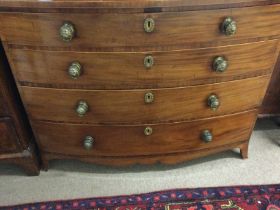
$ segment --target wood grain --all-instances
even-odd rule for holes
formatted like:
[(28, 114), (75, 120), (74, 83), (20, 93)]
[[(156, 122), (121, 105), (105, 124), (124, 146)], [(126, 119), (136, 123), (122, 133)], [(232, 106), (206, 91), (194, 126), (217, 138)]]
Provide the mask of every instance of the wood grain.
[(32, 138), (32, 134), (31, 134), (29, 125), (26, 117), (25, 112), (20, 99), (19, 96), (15, 81), (14, 80), (5, 54), (3, 50), (2, 45), (0, 45), (0, 99), (1, 99), (0, 103), (4, 110), (2, 117), (9, 117), (13, 119), (13, 123), (16, 129), (18, 135), (20, 139), (20, 144), (23, 150), (24, 149), (28, 148), (30, 143), (30, 139)]
[[(157, 88), (185, 86), (227, 81), (263, 75), (271, 72), (275, 62), (278, 40), (252, 43), (222, 47), (185, 50), (160, 52), (124, 53), (113, 53), (71, 52), (39, 51), (15, 49), (11, 49), (10, 53), (14, 68), (13, 72), (16, 78), (21, 85), (57, 88), (101, 89), (124, 89), (147, 88)], [(229, 68), (223, 73), (218, 73), (214, 71), (212, 66), (214, 59), (218, 56), (223, 56), (229, 61)], [(68, 74), (68, 68), (73, 61), (77, 61), (83, 66), (82, 75), (77, 79), (72, 79)], [(150, 69), (145, 69), (143, 62), (145, 55), (152, 55), (154, 59), (154, 66)]]
[(66, 13), (81, 12), (108, 12), (127, 12), (145, 12), (158, 11), (156, 12), (173, 11), (198, 10), (212, 9), (235, 8), (262, 5), (267, 5), (280, 3), (276, 0), (227, 0), (228, 1), (220, 0), (174, 0), (170, 1), (162, 0), (104, 0), (58, 0), (47, 1), (28, 0), (2, 0), (0, 3), (0, 11), (15, 12), (15, 11), (22, 12), (62, 12)]
[(172, 165), (170, 164), (175, 164), (194, 159), (196, 159), (213, 154), (217, 154), (217, 153), (233, 149), (234, 148), (240, 148), (244, 149), (248, 145), (248, 141), (243, 141), (245, 142), (240, 142), (229, 144), (214, 148), (209, 148), (200, 150), (169, 154), (155, 155), (146, 155), (130, 157), (107, 157), (89, 156), (91, 157), (83, 156), (78, 156), (68, 155), (53, 153), (47, 153), (45, 152), (42, 154), (44, 158), (44, 169), (48, 171), (49, 165), (49, 161), (56, 159), (71, 159), (75, 158), (77, 160), (104, 165), (115, 166), (119, 167), (122, 166), (127, 166), (131, 165), (142, 164), (149, 165), (158, 163)]
[(18, 143), (19, 141), (13, 125), (11, 119), (7, 118), (0, 118), (0, 135), (1, 133), (0, 140), (0, 155), (4, 153), (9, 153), (18, 151), (19, 149)]
[(24, 150), (12, 153), (6, 153), (0, 154), (0, 163), (8, 163), (20, 166), (24, 171), (27, 175), (31, 176), (35, 176), (39, 175), (40, 171), (41, 170), (39, 170), (41, 166), (39, 162), (38, 155), (37, 157), (35, 150), (33, 149), (35, 148), (30, 146), (29, 148)]
[[(176, 46), (177, 49), (183, 49), (188, 47), (205, 43), (213, 43), (220, 44), (224, 41), (228, 42), (253, 38), (268, 37), (279, 37), (280, 33), (279, 21), (280, 13), (280, 5), (273, 5), (271, 6), (266, 6), (231, 9), (217, 10), (197, 11), (138, 14), (56, 14), (8, 13), (1, 13), (0, 18), (6, 20), (0, 22), (1, 31), (0, 32), (2, 40), (9, 44), (39, 46), (46, 46), (50, 49), (53, 47), (58, 47), (71, 49), (104, 51), (108, 50), (129, 51), (148, 51), (154, 49), (164, 49), (165, 46)], [(64, 21), (70, 21), (75, 25), (77, 32), (77, 37), (69, 43), (65, 43), (60, 39), (58, 31)], [(220, 26), (226, 16), (231, 16), (237, 21), (238, 31), (236, 35), (232, 36), (225, 36), (220, 31)], [(154, 18), (156, 25), (155, 31), (150, 34), (143, 31), (143, 22), (146, 17), (150, 17)]]
[[(5, 46), (22, 99), (30, 117), (37, 141), (41, 149), (44, 168), (48, 167), (48, 160), (62, 158), (73, 158), (85, 161), (110, 165), (127, 165), (137, 163), (149, 164), (159, 162), (170, 164), (192, 159), (234, 148), (240, 148), (243, 159), (248, 157), (248, 141), (254, 125), (258, 108), (261, 103), (269, 81), (278, 50), (276, 46), (280, 37), (280, 29), (279, 25), (280, 9), (279, 1), (247, 0), (177, 0), (170, 1), (164, 0), (57, 0), (49, 1), (27, 0), (2, 0), (0, 5), (0, 37)], [(37, 166), (32, 145), (27, 148), (29, 141), (25, 140), (19, 144), (25, 148), (19, 152), (1, 154), (0, 159), (24, 165), (29, 172), (37, 172)], [(64, 21), (71, 21), (77, 30), (77, 37), (67, 44), (60, 39), (58, 32)], [(220, 33), (220, 26), (224, 19), (229, 16), (236, 20), (238, 30), (236, 35), (228, 37)], [(227, 57), (230, 65), (228, 71), (222, 74), (217, 74), (211, 70), (212, 59), (219, 55)], [(69, 78), (66, 71), (69, 63), (80, 60), (84, 68), (83, 76), (74, 81)], [(76, 115), (75, 110), (78, 100), (86, 100), (89, 105), (89, 111), (83, 118)], [(207, 107), (207, 99), (210, 94), (218, 95), (221, 105), (215, 112)], [(155, 32), (148, 34), (143, 31), (143, 22), (146, 17), (152, 17), (156, 23)], [(91, 135), (96, 139), (94, 147), (91, 151), (85, 151), (82, 146), (84, 135)], [(206, 144), (199, 139), (200, 132), (204, 129), (210, 129), (214, 135), (213, 142)], [(143, 69), (143, 57), (151, 53), (155, 59), (155, 64), (151, 70)], [(151, 104), (144, 104), (144, 95), (147, 91), (155, 94), (155, 101)], [(144, 137), (143, 130), (146, 125), (153, 127), (153, 135)], [(9, 101), (8, 112), (15, 113), (9, 107), (13, 107)], [(22, 122), (15, 117), (15, 126)], [(6, 127), (0, 125), (0, 130), (7, 131)], [(11, 147), (0, 143), (3, 148)]]
[[(49, 123), (36, 121), (34, 123), (34, 128), (38, 134), (38, 140), (42, 150), (45, 152), (56, 153), (61, 153), (66, 155), (89, 156), (129, 156), (148, 155), (165, 154), (177, 152), (184, 152), (217, 147), (243, 141), (248, 140), (258, 111), (254, 110), (248, 112), (208, 119), (192, 121), (189, 122), (170, 124), (140, 125), (134, 126), (95, 126), (76, 124)], [(87, 135), (91, 136), (95, 139), (92, 150), (84, 150), (83, 143), (84, 139)], [(200, 139), (201, 132), (206, 129), (210, 130), (213, 135), (213, 141), (208, 143)], [(153, 134), (150, 136), (144, 136), (144, 129), (147, 125), (153, 128)]]
[[(186, 120), (221, 115), (247, 110), (257, 107), (261, 104), (270, 76), (266, 76), (215, 84), (197, 86), (193, 86), (182, 88), (160, 89), (134, 90), (119, 90), (108, 91), (86, 90), (53, 89), (26, 87), (21, 87), (21, 94), (30, 118), (34, 120), (43, 120), (64, 122), (87, 123), (98, 123), (102, 124), (119, 123), (137, 124), (138, 123), (149, 123)], [(207, 100), (210, 94), (215, 94), (219, 97), (221, 105), (216, 111), (211, 110), (207, 105)], [(79, 117), (75, 111), (79, 99), (87, 102), (89, 106), (89, 111), (85, 116)], [(154, 103), (150, 104), (145, 104), (143, 95), (147, 92), (152, 92), (155, 97)]]
[(260, 109), (260, 112), (261, 116), (270, 116), (279, 115), (280, 113), (280, 86), (278, 85), (280, 80), (280, 57), (279, 55), (276, 63), (275, 68), (272, 75), (271, 80), (268, 87), (266, 94), (264, 98), (263, 103)]
[(4, 105), (4, 99), (2, 94), (0, 90), (0, 117), (5, 115), (6, 111), (6, 109)]
[(39, 166), (35, 149), (34, 141), (32, 139), (32, 133), (22, 105), (18, 95), (17, 89), (11, 73), (9, 67), (6, 57), (3, 50), (2, 45), (0, 45), (0, 108), (3, 107), (5, 108), (0, 109), (0, 113), (2, 112), (2, 116), (0, 115), (0, 162), (10, 163), (14, 163), (26, 169), (28, 175), (39, 175)]

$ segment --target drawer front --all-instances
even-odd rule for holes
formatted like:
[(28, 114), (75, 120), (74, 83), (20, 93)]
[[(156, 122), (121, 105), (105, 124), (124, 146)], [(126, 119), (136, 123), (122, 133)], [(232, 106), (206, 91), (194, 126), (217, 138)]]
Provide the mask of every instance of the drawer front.
[[(25, 13), (1, 14), (0, 18), (5, 20), (0, 23), (3, 40), (13, 44), (45, 46), (50, 47), (65, 47), (82, 49), (109, 50), (123, 50), (127, 51), (141, 49), (155, 49), (174, 46), (180, 48), (187, 46), (199, 46), (198, 43), (204, 42), (210, 44), (218, 44), (224, 41), (230, 41), (279, 35), (280, 31), (279, 23), (280, 9), (280, 5), (274, 5), (270, 6), (248, 7), (242, 8), (198, 11), (176, 12), (148, 13), (122, 14), (116, 14), (112, 13), (108, 14), (81, 14), (69, 13), (63, 14), (55, 13), (49, 14), (37, 13)], [(227, 36), (221, 32), (221, 25), (227, 17), (232, 17), (237, 25), (237, 33), (232, 36)], [(60, 35), (60, 29), (62, 25), (69, 32), (65, 39), (69, 40), (73, 36), (74, 38), (70, 41), (63, 41)], [(152, 18), (154, 23), (146, 23), (150, 26), (145, 32), (144, 28), (144, 23), (147, 18)], [(155, 29), (151, 32), (146, 32), (150, 30), (153, 24)], [(64, 23), (68, 23), (65, 27)]]
[(0, 154), (3, 153), (7, 153), (14, 152), (18, 151), (18, 138), (13, 125), (11, 119), (7, 118), (0, 118)]
[[(110, 91), (88, 90), (51, 89), (45, 88), (21, 87), (21, 94), (30, 117), (37, 120), (45, 120), (65, 122), (88, 123), (150, 123), (172, 121), (178, 121), (220, 115), (242, 111), (257, 107), (261, 104), (270, 76), (265, 76), (228, 82), (206, 85), (192, 86), (184, 88), (157, 89), (143, 90), (115, 90)], [(211, 109), (208, 104), (208, 100), (211, 95), (216, 95), (217, 99), (211, 96), (212, 106), (219, 103), (221, 105), (215, 110)], [(80, 114), (84, 114), (82, 117), (77, 114), (77, 107)]]
[[(96, 126), (76, 124), (49, 123), (45, 122), (34, 122), (33, 125), (37, 133), (39, 143), (44, 151), (72, 155), (99, 156), (124, 156), (147, 155), (162, 154), (197, 150), (217, 147), (229, 144), (248, 140), (256, 118), (256, 110), (220, 117), (181, 123), (169, 124), (146, 125), (132, 126)], [(212, 137), (212, 141), (206, 141), (202, 139), (206, 129)], [(147, 136), (144, 133), (145, 128), (150, 127), (153, 131), (151, 135)]]
[[(183, 86), (219, 82), (256, 76), (271, 72), (276, 56), (276, 50), (278, 41), (274, 40), (233, 46), (178, 51), (141, 53), (95, 53), (39, 51), (14, 49), (10, 51), (14, 66), (14, 72), (18, 81), (23, 85), (29, 85), (58, 88), (117, 89), (144, 88), (182, 87)], [(227, 62), (228, 67), (226, 69), (218, 68), (218, 56), (225, 60), (221, 62)]]

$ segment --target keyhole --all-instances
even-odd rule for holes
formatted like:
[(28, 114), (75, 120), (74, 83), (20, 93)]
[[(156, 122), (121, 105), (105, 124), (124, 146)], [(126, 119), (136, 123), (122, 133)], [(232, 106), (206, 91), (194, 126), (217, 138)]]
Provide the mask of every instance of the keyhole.
[(148, 21), (148, 28), (152, 27), (151, 26), (151, 21)]
[(148, 136), (152, 134), (153, 133), (153, 129), (150, 127), (146, 127), (144, 130), (145, 135)]
[(154, 95), (150, 92), (148, 93), (146, 93), (145, 96), (145, 103), (152, 103), (154, 100)]
[(144, 22), (144, 27), (145, 31), (149, 33), (153, 31), (155, 26), (155, 23), (153, 19), (151, 18), (146, 18)]
[(144, 66), (148, 69), (152, 67), (154, 63), (154, 61), (153, 57), (149, 55), (150, 56), (146, 56), (144, 59)]

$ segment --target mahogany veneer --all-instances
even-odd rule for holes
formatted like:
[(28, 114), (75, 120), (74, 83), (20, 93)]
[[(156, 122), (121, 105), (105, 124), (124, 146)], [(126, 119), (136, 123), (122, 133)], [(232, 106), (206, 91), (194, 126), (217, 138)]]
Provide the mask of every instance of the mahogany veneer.
[[(170, 51), (134, 52), (112, 52), (105, 53), (91, 52), (79, 52), (51, 51), (12, 49), (10, 51), (11, 58), (14, 65), (14, 73), (18, 79), (19, 83), (24, 86), (33, 86), (57, 88), (98, 89), (117, 89), (183, 87), (183, 86), (213, 83), (265, 75), (271, 73), (275, 58), (278, 40), (271, 40), (269, 41), (257, 42), (227, 46), (222, 46), (210, 48), (204, 48), (184, 50)], [(221, 55), (225, 56), (229, 62), (229, 66), (226, 72), (218, 74), (212, 70), (212, 65), (215, 58)], [(82, 64), (83, 71), (78, 80), (71, 80), (65, 72), (73, 61), (78, 61)], [(150, 69), (146, 69), (143, 65), (144, 58), (148, 55), (153, 55), (155, 65)]]
[[(256, 109), (251, 111), (214, 118), (210, 118), (178, 123), (148, 124), (138, 125), (110, 125), (102, 126), (96, 125), (70, 124), (68, 125), (59, 123), (41, 122), (34, 123), (34, 126), (38, 131), (41, 147), (47, 152), (60, 154), (62, 150), (64, 154), (71, 155), (95, 157), (106, 157), (123, 156), (123, 157), (144, 155), (167, 154), (179, 152), (187, 152), (196, 150), (207, 149), (212, 150), (217, 147), (225, 145), (225, 140), (227, 144), (239, 142), (241, 143), (247, 140), (253, 128), (252, 122), (255, 118), (257, 113)], [(86, 150), (81, 147), (80, 139), (85, 134), (92, 136), (96, 139), (95, 146), (90, 150)], [(201, 131), (209, 128), (215, 137), (211, 143), (204, 142), (200, 140)], [(143, 129), (150, 125), (153, 129), (154, 135), (143, 137)], [(65, 139), (67, 139), (67, 144), (65, 144)], [(57, 139), (55, 142), (51, 139)]]
[[(25, 101), (30, 117), (35, 120), (41, 120), (76, 123), (116, 124), (135, 124), (139, 123), (176, 122), (199, 118), (204, 118), (212, 116), (216, 116), (253, 109), (260, 106), (263, 97), (269, 80), (269, 76), (263, 76), (240, 80), (236, 80), (229, 82), (217, 83), (206, 85), (190, 86), (182, 88), (155, 89), (141, 90), (80, 90), (60, 89), (36, 88), (23, 86), (21, 89), (21, 94)], [(75, 109), (80, 99), (87, 102), (89, 109), (86, 115), (82, 117), (77, 116)], [(213, 92), (217, 95), (221, 104), (217, 110), (213, 110), (207, 106), (207, 99)], [(148, 92), (154, 93), (154, 103), (148, 104), (144, 103), (144, 95)]]
[(0, 35), (5, 47), (19, 91), (31, 122), (42, 156), (44, 168), (48, 169), (48, 161), (53, 159), (72, 158), (95, 163), (114, 165), (125, 165), (137, 163), (150, 164), (155, 162), (176, 163), (234, 148), (240, 148), (242, 157), (247, 159), (249, 138), (255, 123), (258, 109), (261, 104), (271, 76), (277, 56), (280, 33), (280, 4), (276, 1), (250, 0), (205, 0), (147, 0), (75, 1), (61, 0), (47, 1), (25, 0), (0, 1), (0, 18), (6, 21), (0, 21)]
[[(233, 9), (171, 12), (122, 14), (120, 13), (85, 13), (81, 14), (57, 13), (47, 14), (49, 13), (13, 13), (0, 15), (0, 19), (5, 18), (5, 21), (1, 22), (1, 27), (3, 39), (7, 44), (14, 45), (24, 45), (41, 47), (43, 49), (54, 49), (63, 48), (69, 50), (74, 50), (78, 49), (94, 51), (140, 51), (170, 49), (178, 49), (211, 45), (215, 46), (221, 42), (248, 42), (248, 40), (261, 39), (279, 37), (280, 32), (280, 28), (276, 27), (278, 24), (280, 5), (276, 5), (259, 7), (248, 7)], [(62, 42), (58, 34), (58, 30), (63, 22), (67, 21), (74, 24), (77, 32), (76, 38), (69, 42)], [(226, 16), (232, 16), (238, 23), (238, 33), (234, 36), (225, 36), (220, 31), (220, 26)], [(143, 29), (143, 20), (148, 17), (153, 18), (156, 23), (155, 29), (152, 34), (146, 33)]]

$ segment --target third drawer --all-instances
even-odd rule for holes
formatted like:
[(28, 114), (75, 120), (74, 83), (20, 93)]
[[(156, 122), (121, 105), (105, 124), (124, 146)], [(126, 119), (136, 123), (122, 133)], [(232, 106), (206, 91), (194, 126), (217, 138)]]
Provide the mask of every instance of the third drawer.
[(221, 115), (243, 111), (258, 107), (261, 103), (266, 90), (270, 75), (234, 81), (204, 85), (192, 86), (181, 88), (151, 89), (127, 90), (79, 90), (21, 87), (20, 90), (26, 109), (33, 120), (41, 120), (65, 122), (80, 123), (86, 123), (109, 124), (113, 123), (120, 124), (132, 124), (166, 122), (170, 121), (173, 122)]

